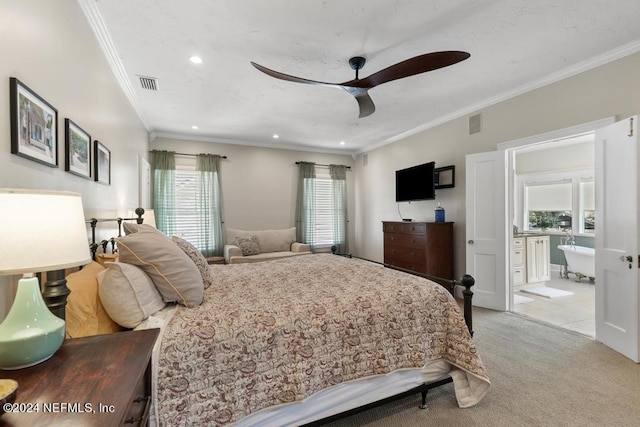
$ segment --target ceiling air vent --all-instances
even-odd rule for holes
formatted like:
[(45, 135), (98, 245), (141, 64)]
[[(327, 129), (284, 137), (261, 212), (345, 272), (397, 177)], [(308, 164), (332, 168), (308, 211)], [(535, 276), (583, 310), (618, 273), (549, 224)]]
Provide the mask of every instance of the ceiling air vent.
[(142, 88), (145, 89), (155, 91), (159, 90), (158, 89), (158, 83), (156, 78), (152, 77), (142, 76), (137, 76), (139, 77)]

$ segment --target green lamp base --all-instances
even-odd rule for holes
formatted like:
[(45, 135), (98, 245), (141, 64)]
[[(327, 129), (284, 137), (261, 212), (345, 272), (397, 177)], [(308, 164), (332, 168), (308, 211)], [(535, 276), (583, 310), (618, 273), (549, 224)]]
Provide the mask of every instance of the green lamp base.
[(16, 296), (10, 311), (0, 327), (0, 369), (7, 370), (13, 370), (25, 368), (43, 362), (51, 357), (63, 343), (65, 335), (65, 322), (51, 313), (41, 296), (38, 280), (34, 277), (23, 277), (19, 282)]

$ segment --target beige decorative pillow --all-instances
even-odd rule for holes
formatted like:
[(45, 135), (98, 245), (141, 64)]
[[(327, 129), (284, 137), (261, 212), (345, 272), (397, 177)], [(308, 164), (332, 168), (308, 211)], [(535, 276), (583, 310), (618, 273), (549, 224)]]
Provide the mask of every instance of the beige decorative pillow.
[(165, 235), (161, 231), (154, 227), (150, 225), (146, 224), (140, 224), (128, 222), (123, 222), (122, 224), (125, 235), (128, 235), (136, 233), (140, 231), (151, 231)]
[(243, 237), (236, 237), (236, 245), (241, 249), (243, 256), (257, 255), (260, 254), (260, 248), (258, 242), (257, 236), (251, 236), (247, 238)]
[(141, 268), (129, 264), (117, 262), (108, 262), (104, 264), (108, 269), (98, 273), (97, 277), (99, 285), (99, 294), (102, 304), (109, 315), (115, 322), (126, 328), (135, 328), (152, 314), (164, 308), (165, 304), (162, 297), (149, 277)]
[(186, 240), (178, 236), (172, 236), (171, 239), (194, 263), (198, 269), (202, 278), (204, 288), (206, 289), (213, 283), (213, 278), (207, 260), (195, 246)]
[(138, 266), (148, 274), (165, 302), (177, 302), (186, 306), (194, 306), (202, 303), (204, 290), (203, 282), (198, 269), (188, 256), (170, 239), (162, 233), (142, 230), (136, 233), (116, 239), (119, 250), (119, 261)]
[(79, 271), (69, 274), (66, 278), (68, 287), (71, 291), (67, 300), (65, 311), (66, 333), (69, 337), (74, 338), (104, 334), (121, 331), (121, 327), (109, 317), (100, 300), (98, 293), (97, 273), (105, 270), (105, 267), (94, 261), (85, 266)]

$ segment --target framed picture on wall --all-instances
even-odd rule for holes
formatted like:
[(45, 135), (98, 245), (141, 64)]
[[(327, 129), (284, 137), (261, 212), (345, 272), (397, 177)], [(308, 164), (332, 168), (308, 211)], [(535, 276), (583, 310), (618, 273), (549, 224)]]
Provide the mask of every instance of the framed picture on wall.
[(108, 185), (110, 185), (111, 159), (110, 150), (97, 140), (94, 140), (94, 165), (95, 163), (94, 173), (95, 181)]
[(65, 170), (71, 173), (89, 179), (91, 176), (91, 150), (91, 136), (70, 119), (65, 118), (65, 151), (66, 163)]
[(11, 138), (11, 153), (24, 157), (51, 167), (58, 167), (58, 134), (57, 130), (58, 116), (58, 110), (16, 78), (10, 77), (10, 116)]

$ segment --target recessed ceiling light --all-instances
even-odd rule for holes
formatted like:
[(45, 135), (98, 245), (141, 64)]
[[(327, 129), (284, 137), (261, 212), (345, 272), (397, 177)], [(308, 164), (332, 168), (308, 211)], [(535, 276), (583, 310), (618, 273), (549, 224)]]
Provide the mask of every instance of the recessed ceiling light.
[(202, 64), (203, 61), (201, 57), (197, 56), (194, 55), (189, 58), (190, 61), (195, 64)]
[(340, 141), (340, 145), (345, 145), (345, 141)]
[(278, 134), (274, 134), (273, 137), (273, 139), (278, 139), (279, 137), (279, 135)]
[(195, 125), (191, 127), (193, 128), (191, 129), (197, 130), (198, 128), (199, 127)]

